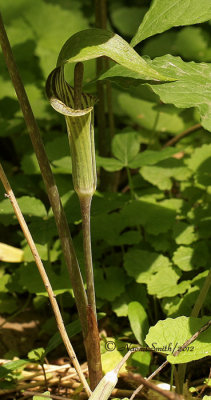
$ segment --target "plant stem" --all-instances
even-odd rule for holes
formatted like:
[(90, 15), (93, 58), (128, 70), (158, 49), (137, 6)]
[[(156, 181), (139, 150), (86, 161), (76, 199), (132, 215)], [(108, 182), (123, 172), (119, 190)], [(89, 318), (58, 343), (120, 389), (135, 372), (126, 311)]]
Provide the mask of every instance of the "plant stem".
[[(80, 188), (77, 189), (80, 204), (82, 219), (83, 243), (86, 276), (88, 304), (87, 309), (87, 322), (88, 326), (87, 335), (85, 338), (84, 342), (86, 350), (90, 382), (91, 389), (94, 390), (102, 378), (102, 370), (100, 348), (100, 343), (96, 312), (95, 290), (94, 283), (91, 242), (90, 221), (90, 215), (92, 196), (95, 189), (93, 180), (90, 186), (90, 192), (86, 194), (80, 192)], [(81, 109), (81, 99), (83, 76), (83, 63), (77, 63), (74, 72), (74, 109)], [(93, 169), (93, 165), (95, 158), (94, 154), (92, 154), (92, 164), (91, 169)], [(92, 151), (94, 153), (94, 142)], [(91, 135), (89, 131), (87, 135)], [(78, 141), (76, 145), (79, 145)], [(81, 162), (80, 158), (78, 162)], [(82, 149), (83, 153), (84, 149)]]
[(190, 315), (192, 317), (198, 317), (200, 311), (204, 303), (206, 297), (211, 286), (211, 268), (210, 270), (201, 289), (197, 298), (194, 306), (192, 311)]
[(19, 223), (33, 255), (36, 264), (42, 279), (50, 300), (51, 304), (56, 320), (59, 331), (69, 356), (69, 357), (77, 372), (81, 382), (83, 385), (89, 397), (91, 392), (83, 373), (80, 366), (73, 348), (67, 334), (61, 314), (57, 303), (56, 298), (42, 262), (32, 237), (16, 199), (2, 167), (0, 163), (0, 178), (7, 193), (8, 198), (9, 198)]
[(172, 146), (181, 140), (186, 136), (187, 136), (191, 133), (197, 131), (195, 130), (199, 130), (202, 127), (201, 124), (196, 124), (194, 125), (171, 139), (163, 146), (163, 148), (167, 147)]
[(0, 42), (10, 76), (16, 92), (25, 121), (32, 143), (40, 168), (43, 180), (45, 184), (50, 203), (53, 211), (58, 231), (60, 238), (64, 256), (70, 277), (74, 293), (82, 329), (83, 335), (85, 338), (87, 334), (87, 320), (86, 316), (87, 298), (78, 262), (70, 233), (69, 227), (66, 218), (59, 194), (44, 147), (38, 126), (33, 113), (19, 73), (14, 59), (8, 38), (4, 26), (1, 15), (0, 13)]
[[(206, 297), (211, 286), (211, 268), (210, 270), (201, 289), (197, 298), (194, 306), (192, 311), (190, 315), (192, 317), (198, 317), (200, 311), (204, 303)], [(178, 373), (180, 385), (179, 389), (182, 394), (183, 388), (183, 387), (187, 365), (186, 363), (184, 364), (179, 365), (178, 369)]]
[(88, 303), (91, 307), (96, 318), (96, 306), (95, 295), (94, 280), (93, 271), (92, 254), (91, 243), (90, 220), (90, 212), (91, 206), (92, 196), (80, 196), (79, 201), (80, 199), (80, 204), (82, 217), (83, 237), (83, 242), (85, 262), (86, 277), (87, 289), (87, 293)]
[(134, 189), (132, 178), (131, 173), (129, 167), (126, 167), (127, 174), (128, 178), (128, 181), (130, 189), (131, 194), (131, 198), (134, 199), (136, 198), (136, 195)]

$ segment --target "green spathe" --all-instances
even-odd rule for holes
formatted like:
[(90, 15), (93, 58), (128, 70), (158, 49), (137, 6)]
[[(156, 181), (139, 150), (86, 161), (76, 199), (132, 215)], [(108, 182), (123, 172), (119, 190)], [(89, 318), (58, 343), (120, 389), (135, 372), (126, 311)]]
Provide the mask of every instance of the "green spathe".
[(118, 35), (110, 31), (94, 28), (96, 29), (89, 29), (81, 31), (70, 37), (66, 42), (62, 48), (58, 58), (57, 66), (63, 65), (66, 63), (75, 63), (105, 56), (109, 57), (117, 63), (135, 72), (139, 73), (143, 80), (170, 81), (174, 80), (164, 74), (160, 74), (153, 67), (149, 66), (143, 58), (123, 39)]
[(94, 129), (93, 122), (94, 118), (93, 111), (93, 107), (95, 100), (92, 96), (82, 93), (81, 98), (81, 109), (74, 109), (74, 91), (67, 83), (64, 78), (64, 67), (56, 67), (49, 76), (46, 85), (46, 90), (50, 103), (54, 109), (65, 116), (72, 160), (72, 172), (74, 188), (79, 196), (92, 196), (96, 189), (96, 184), (97, 180), (96, 175), (96, 169), (94, 143)]

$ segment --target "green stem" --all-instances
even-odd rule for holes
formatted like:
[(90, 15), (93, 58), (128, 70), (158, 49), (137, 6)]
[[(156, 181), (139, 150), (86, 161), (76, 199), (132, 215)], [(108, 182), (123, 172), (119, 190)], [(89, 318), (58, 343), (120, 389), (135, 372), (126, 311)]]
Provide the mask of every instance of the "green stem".
[(45, 150), (39, 129), (33, 113), (15, 62), (7, 35), (4, 26), (1, 15), (0, 16), (0, 41), (2, 49), (9, 73), (16, 92), (17, 96), (32, 143), (40, 168), (43, 180), (45, 184), (50, 203), (53, 211), (58, 231), (60, 238), (64, 256), (68, 270), (75, 297), (77, 307), (82, 328), (83, 336), (86, 337), (87, 333), (87, 319), (86, 315), (87, 299), (81, 274), (71, 236), (68, 224), (60, 198), (59, 194)]
[[(206, 278), (202, 288), (197, 298), (194, 306), (192, 311), (190, 315), (192, 317), (198, 317), (200, 311), (204, 303), (206, 297), (211, 286), (211, 268)], [(178, 368), (179, 384), (180, 387), (179, 388), (181, 394), (183, 391), (183, 386), (185, 378), (186, 368), (187, 368), (187, 364), (180, 364)]]
[(79, 198), (81, 210), (82, 217), (83, 237), (83, 242), (85, 262), (86, 277), (87, 289), (87, 293), (88, 303), (92, 308), (93, 311), (96, 317), (96, 306), (95, 295), (94, 280), (93, 271), (92, 254), (91, 243), (90, 220), (90, 215), (92, 196), (80, 196)]
[(170, 391), (172, 391), (173, 384), (174, 374), (175, 366), (173, 363), (171, 366), (171, 370), (170, 385)]
[(136, 195), (134, 189), (132, 178), (131, 173), (129, 167), (126, 167), (127, 174), (128, 178), (128, 181), (130, 189), (132, 199), (135, 199), (136, 197)]

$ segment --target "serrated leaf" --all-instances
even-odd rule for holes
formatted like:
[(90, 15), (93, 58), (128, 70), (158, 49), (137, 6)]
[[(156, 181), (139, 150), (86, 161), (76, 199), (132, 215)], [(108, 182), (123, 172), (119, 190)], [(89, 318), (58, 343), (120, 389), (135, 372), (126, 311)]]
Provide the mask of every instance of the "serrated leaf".
[(103, 56), (107, 56), (119, 64), (139, 74), (142, 79), (153, 80), (164, 80), (171, 81), (171, 77), (166, 78), (165, 74), (160, 74), (154, 69), (150, 67), (142, 57), (140, 57), (128, 43), (118, 35), (105, 30), (95, 28), (97, 29), (89, 29), (81, 31), (69, 38), (62, 48), (58, 58), (57, 67), (66, 63), (74, 63), (84, 61)]
[(147, 313), (145, 309), (141, 303), (134, 301), (135, 302), (130, 302), (128, 308), (128, 316), (130, 323), (131, 328), (138, 342), (142, 345), (144, 344), (144, 340), (147, 332), (148, 332), (149, 326)]
[(200, 114), (202, 127), (211, 131), (211, 107), (210, 103), (211, 93), (211, 66), (205, 63), (185, 62), (179, 57), (174, 57), (170, 55), (165, 55), (167, 56), (160, 57), (149, 63), (155, 66), (160, 72), (165, 71), (165, 74), (169, 74), (177, 79), (177, 81), (161, 85), (150, 85), (153, 91), (160, 96), (161, 100), (165, 103), (171, 103), (180, 108), (196, 107)]
[(200, 334), (196, 340), (177, 356), (175, 357), (171, 354), (175, 351), (189, 339), (204, 325), (211, 319), (209, 317), (195, 318), (182, 316), (174, 319), (169, 318), (163, 321), (159, 321), (155, 326), (151, 327), (145, 340), (150, 348), (159, 349), (161, 350), (157, 350), (169, 356), (166, 358), (170, 363), (175, 364), (185, 363), (203, 358), (211, 355), (210, 333), (209, 329)]
[(201, 22), (208, 21), (211, 17), (211, 5), (209, 0), (201, 0), (200, 2), (197, 0), (171, 0), (171, 4), (168, 0), (155, 0), (152, 4), (145, 16), (135, 36), (131, 41), (131, 45), (134, 46), (146, 38), (169, 29), (175, 26), (188, 25), (197, 24)]

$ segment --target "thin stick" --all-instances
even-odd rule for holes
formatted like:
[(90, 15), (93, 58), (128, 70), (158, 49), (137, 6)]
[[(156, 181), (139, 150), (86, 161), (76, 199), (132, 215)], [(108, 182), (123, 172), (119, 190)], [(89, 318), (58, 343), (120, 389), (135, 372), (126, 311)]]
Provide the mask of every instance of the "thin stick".
[(8, 38), (4, 26), (1, 15), (0, 13), (0, 42), (7, 66), (12, 82), (14, 86), (31, 140), (38, 161), (49, 199), (54, 215), (61, 242), (63, 252), (73, 289), (82, 329), (83, 335), (85, 338), (87, 334), (87, 320), (86, 316), (87, 298), (81, 274), (67, 221), (58, 191), (44, 147), (38, 126), (33, 113), (19, 73), (14, 59)]
[(195, 131), (201, 128), (202, 127), (201, 124), (195, 124), (195, 125), (191, 127), (174, 137), (167, 142), (163, 147), (163, 148), (167, 147), (172, 146), (181, 140), (186, 136)]
[(209, 328), (211, 324), (211, 320), (209, 320), (206, 324), (201, 327), (193, 336), (189, 339), (175, 352), (172, 354), (175, 356), (179, 355), (179, 353), (185, 349), (189, 344), (194, 342), (200, 334)]
[[(153, 378), (168, 364), (170, 363), (167, 360), (156, 369), (149, 377), (144, 380), (149, 381)], [(130, 396), (130, 400), (133, 400), (142, 389), (143, 389), (144, 385), (145, 384), (141, 384), (133, 393), (131, 397)]]
[[(179, 395), (176, 393), (171, 392), (166, 390), (164, 390), (153, 384), (147, 380), (142, 377), (140, 373), (139, 376), (139, 380), (142, 381), (143, 386), (149, 387), (148, 388), (153, 390), (167, 398), (167, 399), (172, 400), (183, 400), (184, 398), (183, 396)], [(132, 399), (132, 395), (131, 398), (129, 399)]]
[(86, 391), (89, 396), (91, 392), (84, 375), (82, 371), (73, 348), (68, 337), (61, 314), (57, 303), (56, 298), (42, 262), (30, 232), (20, 209), (14, 194), (8, 181), (4, 171), (0, 163), (0, 178), (9, 198), (13, 208), (22, 230), (30, 248), (36, 264), (42, 279), (50, 300), (51, 304), (57, 323), (58, 328), (67, 351), (70, 358)]

